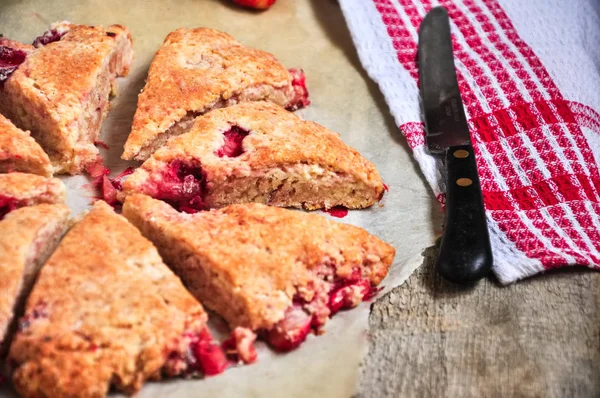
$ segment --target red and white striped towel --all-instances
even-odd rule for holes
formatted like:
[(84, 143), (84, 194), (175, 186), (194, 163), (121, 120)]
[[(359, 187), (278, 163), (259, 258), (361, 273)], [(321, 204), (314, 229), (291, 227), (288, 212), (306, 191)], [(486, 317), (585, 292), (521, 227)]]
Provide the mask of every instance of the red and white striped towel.
[(428, 10), (437, 5), (445, 6), (450, 16), (458, 78), (475, 148), (494, 256), (494, 271), (501, 283), (509, 283), (548, 269), (570, 265), (584, 265), (600, 269), (600, 44), (600, 1), (592, 0), (339, 0), (363, 66), (379, 86), (425, 177), (440, 201), (444, 201), (445, 181), (440, 161), (427, 154), (420, 109), (416, 55), (419, 25)]

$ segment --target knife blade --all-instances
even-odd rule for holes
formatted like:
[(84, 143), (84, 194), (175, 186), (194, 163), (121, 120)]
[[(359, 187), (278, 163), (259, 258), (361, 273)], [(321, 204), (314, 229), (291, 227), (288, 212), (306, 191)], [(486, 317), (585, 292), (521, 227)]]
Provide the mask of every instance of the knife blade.
[(446, 211), (443, 234), (435, 269), (446, 279), (456, 283), (465, 284), (474, 283), (487, 275), (491, 269), (493, 260), (485, 215), (485, 211), (475, 157), (455, 69), (451, 37), (450, 22), (447, 12), (443, 7), (435, 7), (424, 17), (419, 30), (418, 58), (420, 85), (425, 122), (427, 147), (432, 155), (444, 155), (447, 173)]

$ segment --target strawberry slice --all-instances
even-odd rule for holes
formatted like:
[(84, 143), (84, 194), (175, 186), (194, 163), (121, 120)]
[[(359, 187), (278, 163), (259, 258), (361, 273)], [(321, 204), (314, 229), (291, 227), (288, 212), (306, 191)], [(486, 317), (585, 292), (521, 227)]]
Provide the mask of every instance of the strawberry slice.
[(16, 49), (2, 45), (0, 45), (0, 85), (2, 85), (12, 74), (18, 67), (18, 66), (24, 62), (27, 56), (27, 53), (19, 49)]
[(287, 106), (287, 110), (293, 111), (307, 107), (311, 103), (308, 97), (309, 96), (308, 91), (306, 84), (306, 77), (303, 70), (298, 68), (292, 68), (287, 70), (292, 76), (292, 85), (295, 91), (295, 95), (294, 99), (290, 101), (290, 105)]
[(86, 172), (94, 179), (100, 178), (103, 176), (110, 174), (110, 170), (104, 166), (103, 157), (97, 156), (96, 160), (86, 165)]
[(271, 6), (277, 1), (275, 0), (232, 0), (237, 4), (245, 7), (252, 8), (262, 10), (268, 9)]
[(312, 320), (312, 316), (305, 312), (300, 305), (295, 304), (288, 308), (283, 319), (276, 324), (266, 335), (267, 342), (276, 350), (282, 352), (290, 351), (298, 347), (305, 340), (311, 329)]
[(353, 308), (369, 297), (372, 288), (370, 283), (367, 279), (363, 279), (356, 282), (339, 288), (331, 292), (328, 305), (330, 309), (330, 315), (336, 314), (339, 310), (347, 308)]
[(213, 376), (222, 373), (229, 366), (229, 362), (226, 357), (224, 352), (218, 345), (204, 339), (202, 339), (195, 344), (193, 348), (194, 355), (197, 359), (200, 370), (207, 376)]
[(109, 204), (113, 206), (118, 203), (117, 197), (118, 191), (113, 184), (113, 183), (105, 174), (102, 179), (102, 183), (101, 187), (102, 193), (102, 199)]

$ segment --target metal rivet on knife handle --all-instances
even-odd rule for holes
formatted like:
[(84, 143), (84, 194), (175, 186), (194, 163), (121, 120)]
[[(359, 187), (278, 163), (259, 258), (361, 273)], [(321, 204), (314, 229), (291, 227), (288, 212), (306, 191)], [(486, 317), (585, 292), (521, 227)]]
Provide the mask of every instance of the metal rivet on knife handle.
[(471, 179), (467, 178), (460, 178), (456, 180), (457, 185), (464, 187), (466, 187), (470, 186), (473, 182)]
[(456, 150), (453, 154), (455, 158), (466, 158), (469, 156), (469, 152), (461, 149), (462, 150)]

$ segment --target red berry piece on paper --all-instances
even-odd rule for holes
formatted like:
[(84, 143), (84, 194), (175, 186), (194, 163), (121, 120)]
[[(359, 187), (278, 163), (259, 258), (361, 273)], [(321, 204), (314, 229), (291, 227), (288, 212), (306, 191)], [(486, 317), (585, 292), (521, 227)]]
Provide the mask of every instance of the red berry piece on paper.
[(232, 0), (237, 4), (246, 7), (261, 10), (266, 10), (276, 2), (276, 0)]

